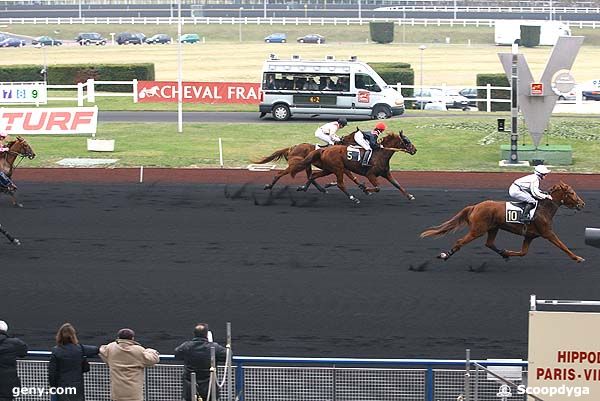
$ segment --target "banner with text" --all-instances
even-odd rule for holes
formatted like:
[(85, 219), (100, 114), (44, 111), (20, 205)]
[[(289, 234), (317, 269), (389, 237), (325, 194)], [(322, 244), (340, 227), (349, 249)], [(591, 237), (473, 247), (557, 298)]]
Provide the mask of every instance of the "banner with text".
[(31, 134), (96, 134), (98, 111), (97, 107), (69, 107), (67, 108), (8, 108), (0, 109), (0, 131), (6, 132), (10, 135)]
[(45, 82), (0, 82), (0, 104), (14, 105), (12, 104), (47, 104), (47, 88)]
[[(183, 82), (182, 99), (184, 103), (231, 103), (254, 104), (260, 103), (260, 84), (254, 83), (226, 82)], [(138, 103), (178, 102), (178, 83), (169, 81), (138, 81), (137, 90)]]
[(529, 313), (528, 394), (533, 394), (544, 400), (560, 400), (575, 399), (581, 401), (596, 401), (600, 400), (600, 327), (600, 313), (576, 312), (542, 312), (536, 311)]

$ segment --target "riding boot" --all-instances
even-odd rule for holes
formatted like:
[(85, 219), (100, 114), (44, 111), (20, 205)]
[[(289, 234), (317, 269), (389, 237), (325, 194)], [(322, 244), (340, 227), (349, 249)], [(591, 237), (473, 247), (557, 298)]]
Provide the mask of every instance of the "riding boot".
[(533, 220), (529, 215), (531, 210), (535, 207), (535, 203), (527, 203), (523, 209), (523, 212), (520, 221), (525, 224), (530, 224)]
[(363, 158), (361, 164), (361, 165), (365, 167), (370, 166), (369, 162), (371, 156), (372, 150), (366, 150), (363, 156)]

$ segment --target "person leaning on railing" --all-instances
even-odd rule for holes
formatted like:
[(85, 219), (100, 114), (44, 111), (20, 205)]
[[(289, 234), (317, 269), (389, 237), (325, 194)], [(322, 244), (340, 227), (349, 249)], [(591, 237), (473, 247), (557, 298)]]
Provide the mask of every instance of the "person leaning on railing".
[(17, 367), (16, 362), (17, 358), (24, 358), (27, 354), (27, 345), (21, 340), (8, 335), (8, 326), (4, 321), (0, 321), (0, 401), (11, 401), (14, 397), (13, 389), (21, 387), (20, 379), (17, 374)]
[(51, 387), (74, 388), (76, 394), (64, 394), (51, 396), (51, 401), (81, 401), (85, 400), (84, 389), (84, 362), (87, 357), (94, 357), (98, 355), (99, 349), (97, 346), (85, 345), (81, 344), (78, 339), (75, 328), (69, 323), (65, 323), (59, 329), (55, 338), (56, 342), (56, 346), (52, 348), (52, 352), (48, 367), (48, 382)]
[[(227, 349), (219, 344), (212, 342), (212, 337), (209, 341), (209, 335), (208, 324), (204, 323), (198, 323), (194, 329), (194, 338), (179, 345), (175, 350), (175, 358), (184, 361), (184, 370), (182, 383), (183, 387), (183, 396), (186, 401), (191, 401), (191, 373), (196, 373), (197, 393), (204, 401), (211, 401), (207, 399), (210, 383), (211, 353), (211, 347), (215, 347), (215, 358), (217, 363), (226, 361)], [(216, 385), (217, 391), (216, 398), (219, 398), (219, 390)]]
[(99, 353), (101, 358), (108, 365), (110, 372), (111, 401), (143, 401), (144, 369), (153, 366), (159, 362), (159, 352), (150, 348), (145, 348), (135, 341), (135, 334), (133, 330), (125, 328), (118, 331), (117, 340), (107, 345), (101, 345)]

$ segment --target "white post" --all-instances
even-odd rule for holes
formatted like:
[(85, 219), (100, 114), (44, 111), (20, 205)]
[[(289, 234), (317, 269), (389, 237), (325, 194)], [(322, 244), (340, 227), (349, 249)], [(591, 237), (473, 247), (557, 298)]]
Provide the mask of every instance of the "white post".
[(78, 107), (82, 107), (84, 104), (84, 98), (83, 83), (79, 82), (78, 84), (77, 82), (77, 103)]
[(426, 47), (425, 45), (421, 45), (419, 48), (420, 52), (421, 50), (420, 57), (420, 80), (421, 100), (420, 109), (422, 110), (424, 109), (423, 92), (423, 54)]
[(88, 79), (86, 83), (87, 85), (87, 98), (89, 102), (94, 103), (95, 103), (95, 86), (94, 79)]
[(183, 132), (183, 120), (182, 103), (183, 99), (182, 70), (182, 45), (181, 40), (182, 32), (181, 9), (181, 0), (178, 0), (178, 132), (181, 133)]
[(267, 1), (269, 0), (264, 0), (263, 5), (263, 18), (267, 19)]
[(242, 42), (242, 19), (241, 21), (242, 16), (242, 12), (244, 9), (245, 8), (241, 7), (239, 9), (239, 42)]
[(139, 183), (143, 183), (143, 177), (144, 169), (142, 164), (140, 167)]
[(491, 84), (488, 83), (486, 86), (486, 110), (487, 112), (491, 112)]
[(133, 97), (133, 102), (136, 103), (138, 102), (138, 81), (137, 79), (133, 79), (132, 83)]
[(220, 136), (218, 140), (219, 144), (219, 155), (220, 165), (222, 169), (224, 165), (223, 160), (223, 154), (222, 139)]

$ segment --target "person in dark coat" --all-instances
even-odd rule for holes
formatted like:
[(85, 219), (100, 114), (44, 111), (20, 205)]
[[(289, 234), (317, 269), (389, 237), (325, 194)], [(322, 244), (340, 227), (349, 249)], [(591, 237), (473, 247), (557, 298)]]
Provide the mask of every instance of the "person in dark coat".
[[(183, 343), (175, 349), (175, 358), (184, 361), (183, 386), (183, 396), (186, 401), (191, 401), (191, 372), (196, 373), (197, 393), (204, 401), (208, 401), (207, 396), (210, 384), (211, 352), (211, 347), (215, 346), (215, 358), (217, 363), (226, 361), (227, 349), (219, 344), (209, 341), (208, 336), (209, 332), (207, 323), (198, 323), (194, 330), (194, 338)], [(220, 394), (217, 385), (217, 399)]]
[(21, 340), (8, 335), (8, 326), (4, 321), (0, 321), (0, 401), (11, 401), (14, 397), (13, 389), (16, 388), (20, 389), (21, 383), (17, 373), (17, 366), (16, 364), (17, 358), (24, 358), (27, 354), (27, 345)]
[(65, 394), (55, 396), (54, 400), (61, 401), (81, 401), (85, 400), (84, 389), (84, 378), (82, 370), (82, 364), (84, 357), (94, 357), (98, 355), (99, 348), (95, 346), (85, 345), (80, 344), (78, 340), (75, 328), (69, 323), (65, 323), (59, 329), (56, 335), (56, 346), (52, 348), (52, 352), (48, 368), (48, 380), (50, 387), (74, 387), (76, 390), (76, 394)]

